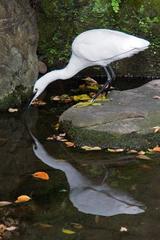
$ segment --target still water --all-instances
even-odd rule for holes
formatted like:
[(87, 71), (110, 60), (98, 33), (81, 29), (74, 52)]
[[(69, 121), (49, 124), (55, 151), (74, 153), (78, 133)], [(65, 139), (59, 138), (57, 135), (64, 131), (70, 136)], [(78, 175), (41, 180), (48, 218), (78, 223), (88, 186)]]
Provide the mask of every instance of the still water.
[[(1, 113), (0, 124), (0, 201), (15, 201), (18, 196), (26, 194), (31, 197), (31, 201), (25, 203), (15, 204), (0, 208), (0, 224), (8, 224), (17, 226), (16, 230), (5, 235), (1, 239), (32, 239), (37, 240), (42, 239), (49, 240), (53, 239), (58, 240), (68, 239), (85, 240), (102, 240), (135, 239), (156, 240), (160, 238), (160, 192), (159, 188), (160, 176), (160, 159), (158, 154), (149, 160), (136, 159), (134, 154), (114, 153), (108, 153), (105, 151), (86, 152), (75, 148), (67, 148), (63, 142), (52, 141), (48, 141), (47, 137), (53, 135), (56, 131), (53, 126), (57, 123), (59, 115), (64, 108), (53, 104), (50, 108), (44, 107), (39, 108), (33, 107), (26, 112), (16, 113)], [(44, 171), (48, 173), (50, 177), (48, 181), (44, 181), (33, 178), (32, 174), (38, 171)]]

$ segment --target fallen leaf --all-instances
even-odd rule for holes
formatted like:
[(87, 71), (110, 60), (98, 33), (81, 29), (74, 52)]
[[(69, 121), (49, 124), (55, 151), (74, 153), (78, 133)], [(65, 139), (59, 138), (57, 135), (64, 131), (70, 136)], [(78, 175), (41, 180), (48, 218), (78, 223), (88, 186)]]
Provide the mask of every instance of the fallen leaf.
[(160, 96), (153, 96), (153, 99), (160, 99)]
[(38, 106), (42, 106), (46, 105), (46, 102), (42, 100), (39, 99), (35, 99), (31, 104), (31, 105)]
[(15, 226), (9, 226), (11, 227), (6, 227), (6, 230), (9, 231), (13, 231), (17, 229), (17, 227)]
[(119, 152), (123, 152), (125, 150), (123, 149), (116, 149), (108, 148), (108, 150), (107, 148), (108, 152), (119, 153)]
[(75, 143), (67, 141), (63, 143), (68, 147), (75, 147)]
[(145, 155), (145, 152), (143, 151), (139, 151), (138, 154), (141, 155)]
[(8, 111), (9, 112), (11, 113), (18, 112), (18, 109), (16, 108), (9, 108)]
[(5, 201), (0, 201), (0, 207), (4, 207), (5, 206), (13, 204), (11, 203), (13, 202)]
[(121, 227), (120, 230), (120, 232), (127, 232), (129, 230), (125, 227)]
[(130, 150), (126, 151), (129, 153), (137, 153), (137, 150), (132, 149)]
[(154, 128), (153, 126), (154, 133), (160, 132), (160, 126), (155, 126)]
[(101, 104), (102, 103), (91, 102), (93, 101), (89, 101), (87, 102), (82, 102), (78, 103), (75, 105), (73, 106), (76, 108), (84, 107), (89, 106), (100, 106)]
[(152, 149), (154, 152), (160, 152), (160, 146), (157, 146)]
[(101, 149), (101, 148), (97, 146), (93, 147), (87, 146), (82, 146), (81, 149), (88, 151), (102, 150)]
[(89, 84), (98, 84), (97, 81), (90, 77), (87, 77), (83, 79), (85, 81)]
[(49, 180), (49, 175), (45, 172), (36, 172), (31, 175), (35, 178), (37, 178), (43, 180)]
[(0, 235), (2, 235), (6, 229), (6, 226), (4, 224), (0, 224)]
[(20, 196), (19, 196), (15, 202), (15, 203), (19, 203), (26, 202), (32, 199), (28, 196), (26, 195), (22, 195)]
[(142, 155), (140, 154), (136, 156), (136, 158), (146, 160), (151, 160), (151, 158), (145, 155)]
[(77, 229), (82, 229), (83, 227), (81, 224), (77, 223), (71, 223), (72, 226)]
[(61, 101), (60, 96), (56, 96), (49, 98), (54, 101), (60, 101), (60, 99)]
[(44, 223), (36, 223), (33, 225), (38, 226), (44, 228), (49, 228), (53, 227), (53, 225)]
[(88, 96), (90, 95), (85, 94), (81, 94), (81, 95), (72, 96), (73, 100), (76, 101), (87, 101), (92, 99)]
[(68, 229), (63, 228), (62, 231), (64, 233), (70, 235), (77, 233), (73, 231)]

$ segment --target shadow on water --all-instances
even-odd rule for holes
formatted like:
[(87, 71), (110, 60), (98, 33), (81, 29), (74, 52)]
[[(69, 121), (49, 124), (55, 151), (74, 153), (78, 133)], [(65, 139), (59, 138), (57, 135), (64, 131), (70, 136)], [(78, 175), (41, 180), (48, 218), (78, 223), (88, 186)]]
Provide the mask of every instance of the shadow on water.
[[(146, 162), (142, 160), (136, 160), (133, 155), (127, 157), (124, 153), (118, 154), (109, 154), (104, 151), (96, 152), (85, 152), (65, 147), (63, 143), (54, 141), (49, 142), (45, 139), (55, 131), (50, 126), (57, 121), (59, 113), (52, 106), (52, 113), (45, 109), (31, 108), (26, 114), (8, 114), (2, 113), (0, 120), (0, 157), (1, 161), (0, 174), (0, 200), (15, 201), (18, 195), (27, 194), (33, 199), (29, 202), (10, 206), (4, 208), (0, 208), (0, 223), (6, 224), (10, 221), (13, 225), (17, 224), (18, 230), (5, 239), (26, 239), (35, 240), (42, 239), (49, 240), (53, 239), (58, 240), (66, 239), (87, 240), (124, 239), (128, 240), (136, 239), (155, 240), (160, 236), (159, 224), (160, 212), (160, 194), (158, 182), (160, 181), (160, 177), (159, 173), (160, 167), (158, 160), (154, 161)], [(49, 181), (41, 181), (32, 177), (32, 173), (39, 171), (46, 171), (50, 177)], [(74, 234), (68, 236), (62, 229), (68, 229), (73, 230)], [(125, 227), (129, 230), (125, 232), (120, 231), (121, 227)]]

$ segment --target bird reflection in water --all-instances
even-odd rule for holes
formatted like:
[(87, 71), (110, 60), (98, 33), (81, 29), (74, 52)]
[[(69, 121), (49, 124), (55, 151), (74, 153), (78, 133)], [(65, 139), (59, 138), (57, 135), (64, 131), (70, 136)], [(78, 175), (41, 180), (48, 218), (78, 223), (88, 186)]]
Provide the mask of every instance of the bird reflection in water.
[(64, 172), (68, 181), (70, 189), (69, 198), (73, 205), (81, 212), (88, 214), (103, 216), (113, 216), (119, 214), (138, 214), (144, 212), (144, 205), (141, 203), (135, 200), (130, 196), (126, 193), (113, 188), (104, 183), (101, 185), (97, 185), (93, 184), (91, 180), (84, 176), (76, 169), (72, 165), (66, 161), (58, 159), (56, 159), (47, 152), (43, 146), (32, 133), (30, 133), (34, 141), (33, 150), (38, 159), (39, 159), (46, 164), (54, 169), (58, 169)]

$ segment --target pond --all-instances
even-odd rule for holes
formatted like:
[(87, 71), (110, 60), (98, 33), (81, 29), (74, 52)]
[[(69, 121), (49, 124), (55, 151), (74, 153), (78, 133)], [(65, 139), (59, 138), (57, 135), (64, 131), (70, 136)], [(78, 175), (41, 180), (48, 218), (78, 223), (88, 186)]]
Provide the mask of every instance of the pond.
[[(58, 240), (67, 239), (85, 240), (126, 239), (143, 239), (148, 240), (155, 239), (159, 239), (160, 235), (159, 220), (160, 222), (160, 193), (159, 189), (160, 175), (160, 159), (158, 153), (148, 159), (137, 159), (135, 153), (109, 153), (105, 151), (85, 151), (74, 148), (68, 147), (62, 142), (54, 140), (50, 141), (47, 138), (58, 132), (54, 127), (58, 121), (59, 115), (63, 112), (66, 107), (62, 105), (53, 104), (48, 107), (33, 107), (25, 111), (21, 111), (17, 113), (1, 113), (0, 124), (0, 157), (1, 161), (0, 174), (0, 201), (9, 201), (14, 203), (0, 208), (0, 239), (26, 239), (35, 240), (42, 239), (49, 240), (54, 239)], [(32, 174), (41, 171), (46, 172), (49, 176), (49, 180), (47, 181), (32, 177)], [(30, 201), (22, 203), (15, 203), (17, 196), (26, 195), (30, 197)], [(15, 230), (2, 232), (1, 229), (2, 224), (9, 227), (16, 226)]]

